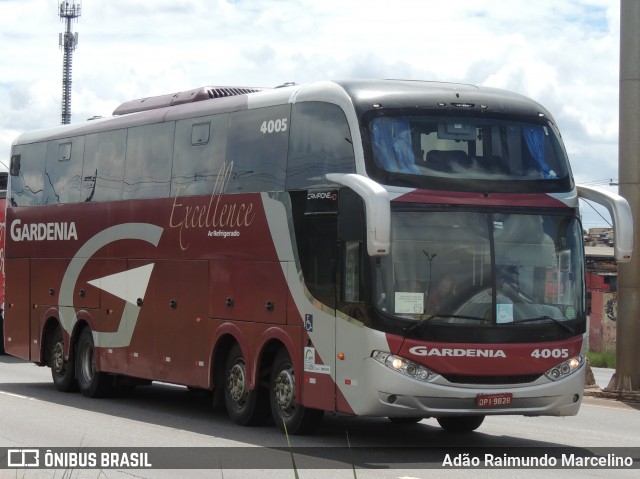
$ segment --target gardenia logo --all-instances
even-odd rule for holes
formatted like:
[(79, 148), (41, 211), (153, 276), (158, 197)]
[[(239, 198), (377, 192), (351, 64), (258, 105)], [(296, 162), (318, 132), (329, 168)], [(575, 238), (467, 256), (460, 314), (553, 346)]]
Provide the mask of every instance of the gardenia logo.
[(424, 346), (416, 346), (409, 349), (410, 353), (417, 356), (456, 357), (477, 357), (500, 358), (506, 358), (506, 354), (503, 350), (483, 349), (476, 349), (468, 348), (470, 349), (458, 348), (428, 348)]
[(75, 222), (30, 223), (22, 224), (21, 219), (16, 219), (11, 224), (10, 233), (12, 241), (45, 241), (78, 239)]

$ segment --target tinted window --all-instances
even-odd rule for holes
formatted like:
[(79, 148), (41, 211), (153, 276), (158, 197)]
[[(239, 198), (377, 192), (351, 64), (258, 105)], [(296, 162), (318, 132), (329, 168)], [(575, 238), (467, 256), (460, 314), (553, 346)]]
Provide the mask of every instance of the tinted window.
[(20, 167), (16, 174), (11, 176), (11, 201), (13, 206), (29, 206), (42, 204), (45, 159), (46, 157), (47, 144), (45, 142), (14, 147), (13, 156), (20, 155)]
[(85, 143), (85, 154), (82, 179), (82, 201), (113, 201), (122, 199), (122, 188), (124, 172), (126, 137), (126, 130), (109, 131), (95, 134), (87, 135)]
[(515, 118), (511, 120), (486, 117), (440, 117), (418, 112), (412, 115), (392, 116), (378, 112), (376, 117), (368, 124), (368, 131), (373, 162), (369, 161), (367, 167), (370, 174), (389, 184), (417, 185), (428, 188), (454, 189), (464, 186), (492, 191), (565, 191), (570, 185), (570, 173), (567, 158), (557, 130), (552, 124), (541, 119), (536, 123)]
[(350, 131), (343, 111), (336, 105), (317, 102), (302, 102), (294, 105), (292, 109), (292, 117), (287, 174), (287, 189), (305, 189), (311, 186), (325, 185), (328, 183), (325, 177), (326, 173), (348, 173), (355, 172), (355, 163)]
[(71, 139), (52, 140), (47, 143), (47, 154), (45, 168), (43, 204), (71, 203), (78, 202), (80, 198), (81, 179), (85, 137), (79, 137)]
[(212, 194), (217, 176), (224, 161), (226, 146), (228, 115), (224, 114), (205, 118), (189, 119), (178, 121), (176, 127), (175, 151), (174, 156), (171, 187), (171, 196), (183, 195)]
[(234, 112), (230, 115), (229, 134), (227, 150), (227, 162), (233, 162), (232, 174), (226, 192), (244, 192), (277, 191), (284, 190), (285, 180), (285, 169), (289, 130), (289, 105)]
[(173, 153), (174, 132), (175, 122), (161, 123), (129, 128), (127, 136), (127, 143), (123, 199), (164, 197), (168, 196), (170, 189), (171, 165)]

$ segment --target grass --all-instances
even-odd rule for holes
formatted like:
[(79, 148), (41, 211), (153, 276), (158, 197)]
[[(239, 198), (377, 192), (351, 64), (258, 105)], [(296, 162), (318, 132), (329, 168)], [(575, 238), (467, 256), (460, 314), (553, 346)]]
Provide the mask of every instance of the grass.
[(593, 351), (587, 351), (586, 355), (592, 367), (615, 368), (616, 366), (616, 352), (614, 351), (597, 352)]

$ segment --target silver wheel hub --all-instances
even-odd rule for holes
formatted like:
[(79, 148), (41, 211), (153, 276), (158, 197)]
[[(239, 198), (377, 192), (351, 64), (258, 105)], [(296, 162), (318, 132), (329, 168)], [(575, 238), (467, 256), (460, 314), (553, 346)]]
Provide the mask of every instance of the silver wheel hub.
[(243, 362), (236, 362), (230, 370), (227, 379), (227, 387), (231, 398), (237, 405), (242, 406), (245, 404), (248, 393), (245, 367)]
[(58, 373), (63, 372), (64, 368), (64, 363), (63, 346), (62, 342), (58, 342), (53, 345), (52, 351), (52, 368)]
[(291, 369), (283, 369), (278, 374), (275, 381), (275, 397), (278, 405), (283, 412), (284, 413), (291, 414), (294, 408), (295, 390), (295, 383), (293, 374)]

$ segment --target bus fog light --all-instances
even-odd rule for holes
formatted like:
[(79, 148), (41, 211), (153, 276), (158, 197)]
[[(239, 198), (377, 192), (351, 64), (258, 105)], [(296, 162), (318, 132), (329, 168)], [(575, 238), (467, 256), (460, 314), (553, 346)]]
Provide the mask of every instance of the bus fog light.
[(371, 357), (380, 363), (391, 369), (411, 378), (421, 381), (428, 381), (437, 375), (434, 372), (424, 366), (407, 359), (386, 352), (378, 351), (373, 351)]
[(578, 355), (574, 357), (567, 360), (562, 363), (555, 366), (546, 372), (545, 375), (549, 380), (556, 381), (562, 379), (568, 376), (580, 368), (585, 362), (585, 357), (582, 355)]

